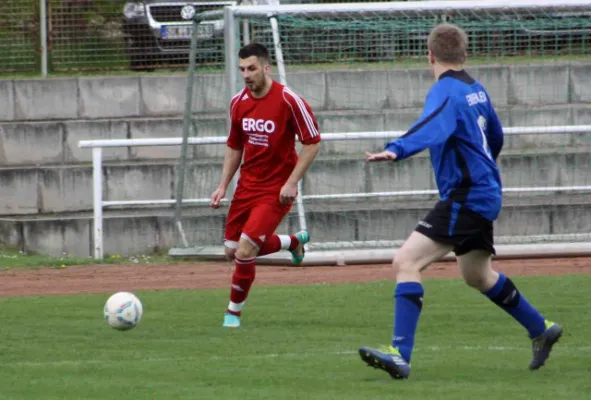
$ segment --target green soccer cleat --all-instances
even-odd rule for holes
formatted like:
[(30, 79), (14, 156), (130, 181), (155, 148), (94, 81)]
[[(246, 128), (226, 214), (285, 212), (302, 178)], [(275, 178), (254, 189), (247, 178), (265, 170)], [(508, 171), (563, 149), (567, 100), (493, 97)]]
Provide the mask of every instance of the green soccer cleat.
[(290, 251), (292, 256), (292, 265), (299, 265), (303, 261), (305, 254), (305, 250), (304, 245), (310, 241), (310, 236), (307, 230), (303, 230), (296, 233), (295, 235), (299, 242), (299, 244), (296, 249)]
[(563, 333), (563, 328), (559, 325), (553, 322), (545, 320), (546, 330), (540, 335), (532, 340), (532, 350), (533, 356), (529, 366), (529, 370), (536, 370), (543, 366), (545, 362), (548, 358), (554, 344), (558, 342)]

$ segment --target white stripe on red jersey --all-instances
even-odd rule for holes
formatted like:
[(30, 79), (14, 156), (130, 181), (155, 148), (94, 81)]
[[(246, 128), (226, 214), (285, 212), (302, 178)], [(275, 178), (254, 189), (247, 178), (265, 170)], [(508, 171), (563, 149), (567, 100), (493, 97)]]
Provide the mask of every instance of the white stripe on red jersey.
[[(291, 104), (287, 98), (285, 98), (286, 94), (295, 101), (298, 107), (300, 113), (304, 120), (306, 124), (307, 129), (311, 137), (315, 137), (319, 135), (319, 133), (314, 124), (314, 121), (301, 98), (290, 89), (288, 87), (284, 87), (283, 91), (285, 101), (286, 101), (292, 110), (296, 123), (298, 120), (297, 115)], [(303, 137), (303, 133), (299, 127), (301, 136)]]

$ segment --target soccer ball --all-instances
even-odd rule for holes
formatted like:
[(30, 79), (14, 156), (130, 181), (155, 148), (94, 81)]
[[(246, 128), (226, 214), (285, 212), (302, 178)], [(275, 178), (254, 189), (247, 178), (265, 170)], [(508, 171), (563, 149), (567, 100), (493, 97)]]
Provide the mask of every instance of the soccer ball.
[(143, 307), (139, 299), (134, 294), (127, 292), (118, 292), (109, 297), (104, 307), (104, 317), (108, 324), (113, 328), (119, 330), (128, 330), (134, 328), (141, 320), (143, 313)]

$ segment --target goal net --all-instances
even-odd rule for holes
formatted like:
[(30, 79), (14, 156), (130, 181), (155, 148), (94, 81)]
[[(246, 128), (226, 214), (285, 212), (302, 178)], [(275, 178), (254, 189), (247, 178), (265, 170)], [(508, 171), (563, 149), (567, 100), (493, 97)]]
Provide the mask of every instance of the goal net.
[[(263, 43), (272, 51), (275, 80), (285, 83), (309, 102), (319, 122), (324, 141), (321, 153), (301, 182), (300, 198), (277, 232), (294, 232), (305, 227), (312, 235), (307, 261), (311, 264), (389, 261), (396, 249), (438, 200), (428, 150), (400, 163), (366, 164), (363, 151), (383, 150), (384, 143), (404, 133), (418, 117), (433, 79), (426, 61), (426, 37), (435, 24), (449, 21), (462, 27), (469, 35), (469, 59), (465, 69), (487, 88), (506, 131), (505, 145), (499, 161), (504, 187), (503, 211), (495, 225), (495, 240), (500, 256), (574, 254), (588, 252), (591, 246), (591, 169), (589, 149), (591, 126), (591, 97), (588, 93), (591, 37), (591, 5), (588, 1), (558, 0), (478, 1), (423, 1), (407, 2), (237, 6), (198, 15), (198, 21), (223, 21), (225, 34), (225, 62), (224, 71), (206, 71), (190, 68), (188, 76), (196, 82), (187, 112), (194, 128), (184, 133), (209, 145), (188, 143), (186, 155), (180, 162), (187, 172), (177, 180), (184, 187), (177, 211), (179, 233), (171, 255), (221, 255), (226, 206), (216, 211), (207, 208), (207, 199), (219, 183), (227, 128), (227, 103), (242, 86), (237, 67), (237, 53), (242, 44), (252, 41)], [(289, 259), (280, 254), (266, 258), (281, 262)]]

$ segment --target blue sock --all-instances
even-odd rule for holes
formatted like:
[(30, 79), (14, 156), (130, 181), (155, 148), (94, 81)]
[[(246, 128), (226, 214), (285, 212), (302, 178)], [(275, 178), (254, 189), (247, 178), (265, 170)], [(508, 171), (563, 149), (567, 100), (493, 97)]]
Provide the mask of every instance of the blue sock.
[(523, 297), (510, 279), (503, 274), (499, 274), (499, 278), (495, 285), (484, 294), (492, 301), (508, 313), (524, 327), (528, 331), (530, 338), (534, 338), (545, 332), (545, 318)]
[(413, 348), (415, 335), (420, 314), (422, 307), (424, 290), (420, 282), (404, 282), (397, 284), (395, 292), (395, 322), (393, 332), (392, 346), (398, 348), (401, 355), (409, 364)]

